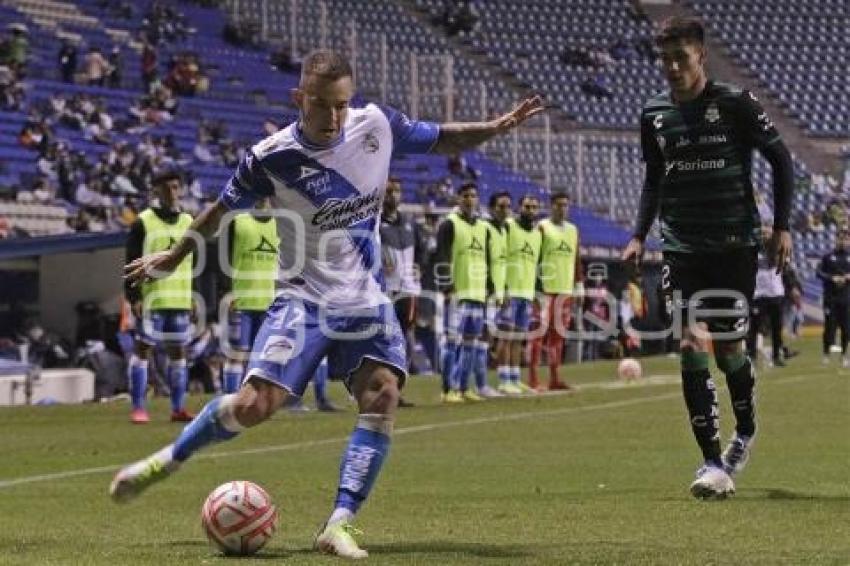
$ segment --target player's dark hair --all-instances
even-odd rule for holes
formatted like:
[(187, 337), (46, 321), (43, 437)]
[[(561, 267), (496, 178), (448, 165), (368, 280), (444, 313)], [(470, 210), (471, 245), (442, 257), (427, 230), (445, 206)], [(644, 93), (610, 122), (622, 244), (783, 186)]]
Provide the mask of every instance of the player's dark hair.
[(553, 193), (550, 196), (550, 202), (553, 203), (558, 200), (565, 199), (569, 201), (571, 200), (571, 199), (568, 193), (561, 191)]
[(513, 196), (507, 191), (500, 191), (495, 193), (490, 196), (488, 205), (491, 208), (495, 207), (499, 199), (506, 197), (511, 201)]
[(526, 194), (521, 197), (519, 201), (519, 205), (520, 207), (524, 205), (525, 201), (531, 199), (539, 202), (539, 198), (535, 195), (531, 194)]
[(183, 183), (183, 176), (181, 172), (175, 169), (165, 169), (154, 174), (151, 179), (151, 186), (157, 187), (162, 185), (171, 180), (177, 180)]
[(311, 52), (306, 56), (302, 64), (302, 82), (307, 76), (314, 75), (331, 81), (346, 77), (353, 77), (352, 69), (347, 59), (342, 55), (336, 52), (325, 49), (319, 49)]
[(682, 41), (688, 43), (696, 43), (702, 46), (704, 45), (705, 33), (703, 24), (699, 19), (691, 17), (679, 16), (674, 16), (667, 19), (662, 22), (659, 30), (655, 36), (655, 42), (659, 47), (670, 42)]
[(461, 185), (457, 191), (457, 195), (461, 195), (466, 192), (470, 190), (474, 190), (477, 192), (478, 188), (477, 184), (473, 182), (468, 182)]

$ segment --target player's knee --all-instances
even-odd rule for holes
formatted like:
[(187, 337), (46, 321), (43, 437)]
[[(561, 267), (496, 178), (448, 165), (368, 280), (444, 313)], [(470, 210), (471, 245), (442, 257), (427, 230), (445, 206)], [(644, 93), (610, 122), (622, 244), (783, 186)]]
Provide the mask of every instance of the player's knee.
[(144, 342), (140, 341), (136, 341), (134, 347), (134, 351), (135, 355), (142, 359), (147, 359), (149, 355), (152, 348)]
[(170, 344), (165, 347), (167, 357), (172, 360), (180, 360), (185, 358), (185, 354), (183, 346), (178, 344)]
[(369, 397), (368, 407), (362, 407), (366, 412), (381, 413), (386, 413), (391, 412), (397, 407), (400, 395), (398, 383), (398, 378), (394, 371), (385, 367), (381, 367), (375, 369), (369, 379), (367, 389), (370, 394)]
[(287, 392), (281, 388), (265, 383), (252, 380), (249, 385), (241, 388), (234, 406), (234, 413), (238, 422), (245, 427), (252, 427), (270, 418), (284, 402), (287, 396)]
[(740, 342), (717, 342), (714, 346), (715, 361), (718, 368), (723, 372), (727, 374), (735, 372), (739, 369), (747, 362)]

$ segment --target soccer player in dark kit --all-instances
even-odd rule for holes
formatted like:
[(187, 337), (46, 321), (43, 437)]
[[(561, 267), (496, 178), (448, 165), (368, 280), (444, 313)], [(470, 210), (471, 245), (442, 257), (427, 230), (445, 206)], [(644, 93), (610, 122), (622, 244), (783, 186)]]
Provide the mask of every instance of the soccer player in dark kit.
[[(749, 302), (753, 295), (760, 239), (760, 223), (750, 178), (752, 153), (755, 148), (769, 161), (773, 171), (774, 211), (773, 234), (766, 246), (774, 266), (780, 271), (788, 260), (792, 248), (789, 224), (793, 177), (791, 156), (754, 94), (738, 87), (713, 81), (706, 76), (704, 28), (698, 20), (676, 16), (664, 22), (655, 40), (661, 52), (661, 63), (670, 89), (648, 100), (641, 113), (641, 144), (647, 172), (635, 231), (623, 254), (623, 260), (640, 262), (646, 237), (656, 216), (660, 219), (663, 248), (662, 286), (674, 329), (682, 326), (681, 359), (683, 391), (693, 433), (705, 459), (689, 489), (697, 498), (723, 498), (735, 491), (732, 475), (744, 469), (756, 430), (753, 404), (754, 372), (743, 348)], [(712, 344), (716, 365), (726, 375), (737, 429), (721, 455), (717, 395), (709, 370), (709, 351)]]

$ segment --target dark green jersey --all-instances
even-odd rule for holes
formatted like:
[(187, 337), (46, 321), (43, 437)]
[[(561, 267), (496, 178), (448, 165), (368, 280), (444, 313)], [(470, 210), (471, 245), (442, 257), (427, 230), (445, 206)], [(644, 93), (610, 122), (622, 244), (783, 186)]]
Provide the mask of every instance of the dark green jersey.
[[(758, 245), (760, 223), (751, 182), (752, 150), (758, 149), (763, 151), (773, 145), (782, 143), (778, 133), (754, 95), (731, 85), (709, 81), (699, 98), (685, 103), (675, 103), (668, 92), (655, 96), (646, 103), (641, 116), (641, 140), (643, 155), (647, 165), (647, 182), (643, 191), (653, 191), (659, 217), (664, 250), (683, 252), (717, 251)], [(643, 210), (636, 235), (644, 237), (652, 221), (647, 224)]]

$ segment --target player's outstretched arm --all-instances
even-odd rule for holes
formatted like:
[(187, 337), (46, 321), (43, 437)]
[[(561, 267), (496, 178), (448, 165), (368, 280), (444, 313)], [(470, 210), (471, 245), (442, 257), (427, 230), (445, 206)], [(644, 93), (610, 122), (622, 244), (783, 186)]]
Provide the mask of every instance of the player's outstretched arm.
[(134, 286), (149, 280), (167, 277), (181, 263), (184, 258), (194, 251), (198, 240), (202, 241), (216, 232), (223, 216), (229, 209), (219, 200), (199, 214), (190, 226), (187, 232), (175, 246), (169, 250), (146, 255), (131, 262), (124, 267), (124, 279)]
[(505, 133), (518, 126), (530, 118), (540, 113), (545, 109), (542, 97), (535, 95), (524, 100), (516, 108), (500, 117), (487, 122), (445, 123), (440, 125), (440, 132), (438, 140), (432, 151), (443, 154), (456, 154), (473, 148), (500, 134)]

